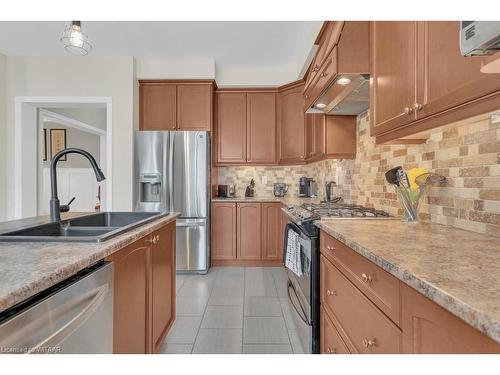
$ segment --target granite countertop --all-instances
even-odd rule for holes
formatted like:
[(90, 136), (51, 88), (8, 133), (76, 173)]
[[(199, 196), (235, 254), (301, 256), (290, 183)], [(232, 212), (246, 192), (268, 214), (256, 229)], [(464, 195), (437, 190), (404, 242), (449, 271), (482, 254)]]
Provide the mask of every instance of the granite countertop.
[(271, 202), (283, 203), (285, 205), (299, 205), (305, 203), (319, 203), (321, 199), (319, 197), (315, 198), (303, 197), (289, 196), (281, 197), (267, 196), (262, 197), (232, 197), (228, 198), (220, 197), (216, 197), (212, 198), (212, 202), (257, 202), (264, 202), (262, 203)]
[(494, 340), (500, 343), (500, 238), (471, 232), (433, 223), (406, 223), (394, 220), (365, 220), (361, 219), (351, 220), (330, 220), (316, 221), (317, 226), (413, 288)]
[[(75, 274), (79, 271), (110, 255), (138, 239), (154, 231), (164, 225), (176, 219), (181, 214), (177, 213), (171, 213), (106, 241), (101, 243), (36, 242), (0, 242), (0, 312), (5, 310)], [(48, 222), (49, 217), (38, 217), (1, 223), (0, 224), (0, 232)], [(65, 218), (84, 215), (79, 213), (62, 216)]]

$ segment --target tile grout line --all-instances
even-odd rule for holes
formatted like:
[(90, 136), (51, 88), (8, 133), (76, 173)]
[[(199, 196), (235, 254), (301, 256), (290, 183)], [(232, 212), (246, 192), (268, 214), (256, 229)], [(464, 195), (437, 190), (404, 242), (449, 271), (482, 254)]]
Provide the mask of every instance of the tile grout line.
[(242, 315), (243, 313), (242, 322), (242, 333), (241, 338), (242, 336), (241, 349), (241, 353), (244, 354), (244, 344), (245, 320), (245, 314), (246, 294), (246, 267), (243, 267), (243, 310)]

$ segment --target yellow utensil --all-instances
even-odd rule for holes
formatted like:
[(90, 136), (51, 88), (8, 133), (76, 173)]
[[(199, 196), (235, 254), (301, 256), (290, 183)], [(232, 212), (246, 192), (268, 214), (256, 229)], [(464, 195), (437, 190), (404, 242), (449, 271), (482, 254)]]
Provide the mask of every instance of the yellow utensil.
[(410, 189), (412, 190), (416, 190), (420, 187), (415, 182), (416, 177), (423, 174), (429, 172), (424, 168), (416, 167), (418, 168), (413, 168), (407, 171), (407, 175), (410, 183)]

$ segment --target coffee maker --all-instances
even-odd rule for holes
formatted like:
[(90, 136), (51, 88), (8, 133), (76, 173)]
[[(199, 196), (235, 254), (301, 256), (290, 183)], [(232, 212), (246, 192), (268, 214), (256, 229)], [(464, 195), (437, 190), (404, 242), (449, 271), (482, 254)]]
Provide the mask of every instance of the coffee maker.
[(314, 179), (306, 177), (301, 177), (299, 180), (299, 197), (316, 197), (317, 195), (317, 184), (314, 180)]

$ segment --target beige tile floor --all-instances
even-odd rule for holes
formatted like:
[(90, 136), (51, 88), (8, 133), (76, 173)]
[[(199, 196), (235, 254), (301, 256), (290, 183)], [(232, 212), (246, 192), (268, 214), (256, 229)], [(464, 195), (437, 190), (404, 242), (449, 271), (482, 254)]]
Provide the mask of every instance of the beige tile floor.
[(239, 354), (243, 353), (254, 354), (280, 354), (305, 353), (297, 337), (297, 328), (286, 293), (286, 271), (279, 267), (215, 267), (206, 275), (177, 275), (177, 316), (162, 348), (162, 353), (175, 354)]

